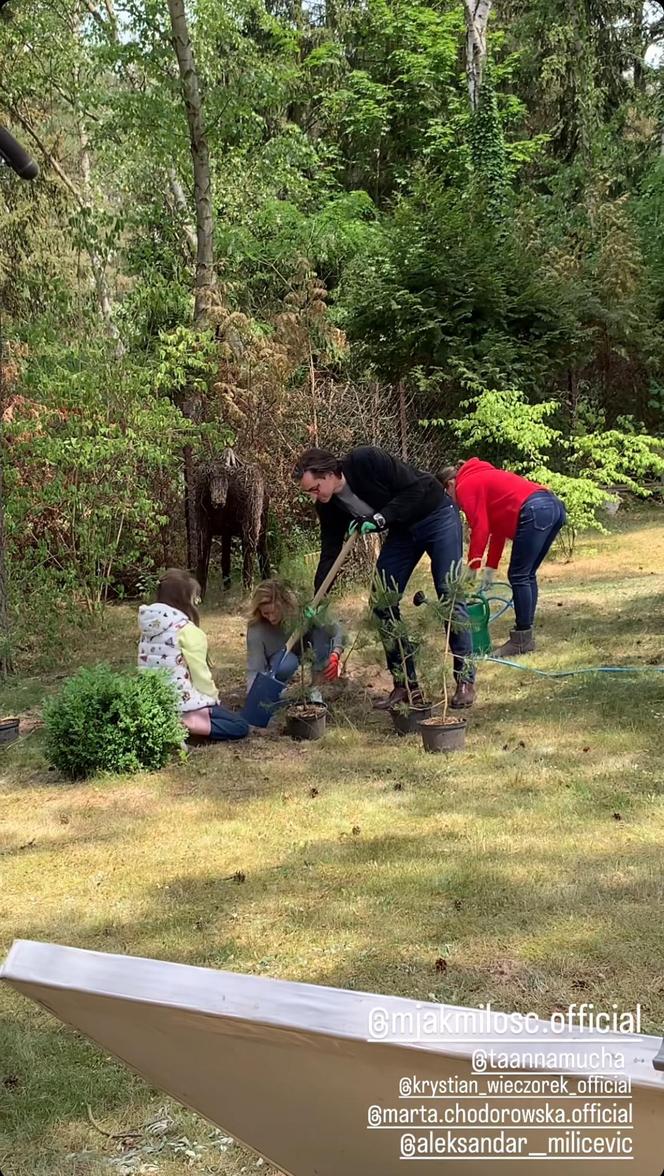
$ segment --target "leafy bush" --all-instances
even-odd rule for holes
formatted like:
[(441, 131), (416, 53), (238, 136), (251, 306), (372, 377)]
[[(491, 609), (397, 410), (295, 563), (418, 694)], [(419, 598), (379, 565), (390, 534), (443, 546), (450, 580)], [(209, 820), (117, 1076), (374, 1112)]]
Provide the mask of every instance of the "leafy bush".
[(82, 779), (99, 772), (132, 773), (142, 770), (156, 770), (164, 766), (173, 752), (182, 747), (183, 737), (175, 688), (162, 670), (130, 674), (114, 672), (108, 665), (101, 664), (91, 669), (83, 669), (67, 681), (59, 694), (46, 705), (44, 713), (47, 755), (50, 763), (71, 779)]
[(545, 422), (559, 409), (557, 403), (551, 400), (537, 404), (529, 404), (522, 391), (515, 389), (488, 389), (466, 375), (464, 383), (477, 394), (459, 405), (465, 414), (453, 422), (451, 426), (467, 452), (524, 474), (528, 474), (534, 466), (544, 461), (544, 456), (553, 447), (562, 443), (562, 433)]
[(656, 438), (635, 430), (630, 419), (626, 418), (618, 422), (624, 427), (575, 437), (571, 445), (572, 465), (582, 476), (604, 486), (621, 486), (640, 497), (648, 497), (650, 492), (645, 485), (646, 479), (664, 476), (664, 443), (661, 438)]
[(27, 360), (18, 390), (5, 415), (6, 459), (4, 473), (6, 542), (9, 578), (23, 594), (37, 579), (44, 584), (48, 575), (51, 596), (81, 601), (91, 613), (101, 609), (115, 584), (134, 581), (164, 560), (164, 545), (171, 542), (170, 514), (178, 510), (181, 497), (181, 451), (195, 430), (173, 403), (153, 391), (144, 368), (114, 364), (100, 343), (68, 349), (61, 343), (42, 346)]
[(621, 487), (645, 499), (652, 493), (646, 485), (647, 477), (660, 477), (664, 472), (664, 446), (661, 440), (638, 430), (630, 418), (619, 418), (620, 428), (579, 433), (567, 439), (560, 430), (545, 422), (561, 411), (561, 406), (553, 400), (531, 405), (521, 390), (486, 388), (466, 375), (465, 383), (475, 394), (459, 406), (466, 411), (461, 419), (450, 421), (436, 420), (421, 422), (451, 428), (459, 439), (465, 453), (483, 458), (547, 486), (564, 501), (567, 513), (567, 529), (561, 540), (567, 555), (571, 554), (576, 533), (587, 529), (606, 530), (597, 514), (615, 497), (610, 488)]

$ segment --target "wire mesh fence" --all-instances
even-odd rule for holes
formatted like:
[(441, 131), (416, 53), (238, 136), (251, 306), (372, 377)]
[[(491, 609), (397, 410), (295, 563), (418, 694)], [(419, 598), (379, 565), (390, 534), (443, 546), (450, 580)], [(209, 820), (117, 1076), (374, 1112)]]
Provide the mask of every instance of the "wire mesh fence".
[(310, 417), (307, 444), (316, 444), (342, 454), (357, 445), (375, 445), (390, 452), (420, 469), (434, 472), (448, 462), (445, 430), (438, 425), (420, 423), (431, 417), (431, 406), (417, 391), (401, 386), (386, 385), (360, 386), (349, 384), (324, 386), (319, 389)]
[[(419, 390), (377, 382), (343, 383), (324, 372), (315, 372), (310, 379), (287, 391), (267, 382), (253, 388), (248, 380), (254, 403), (248, 400), (236, 442), (237, 451), (245, 460), (257, 462), (265, 475), (270, 497), (270, 549), (275, 565), (294, 555), (318, 549), (318, 528), (314, 508), (293, 480), (293, 471), (301, 451), (312, 446), (328, 449), (340, 457), (358, 445), (376, 445), (420, 469), (434, 473), (450, 462), (449, 435), (444, 427), (420, 422), (440, 416), (440, 407)], [(377, 554), (372, 545), (364, 542), (358, 546), (347, 575), (363, 576), (370, 568)]]

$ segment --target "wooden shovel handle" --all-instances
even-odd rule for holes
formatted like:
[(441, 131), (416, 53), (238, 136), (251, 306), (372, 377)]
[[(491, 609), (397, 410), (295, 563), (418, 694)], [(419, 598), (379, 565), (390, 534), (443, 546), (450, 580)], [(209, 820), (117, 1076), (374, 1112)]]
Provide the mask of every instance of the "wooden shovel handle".
[[(317, 605), (324, 598), (345, 562), (356, 541), (357, 530), (347, 538), (333, 564), (313, 597), (312, 605)], [(288, 640), (286, 644), (286, 653), (290, 652), (306, 632), (306, 628), (299, 628)]]

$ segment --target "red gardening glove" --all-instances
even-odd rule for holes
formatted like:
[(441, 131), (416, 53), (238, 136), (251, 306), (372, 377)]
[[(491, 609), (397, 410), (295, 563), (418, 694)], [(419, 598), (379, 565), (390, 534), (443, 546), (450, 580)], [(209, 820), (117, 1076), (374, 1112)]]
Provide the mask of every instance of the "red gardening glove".
[(326, 681), (333, 681), (340, 676), (341, 668), (340, 664), (341, 654), (337, 651), (333, 651), (331, 654), (323, 672), (323, 676)]

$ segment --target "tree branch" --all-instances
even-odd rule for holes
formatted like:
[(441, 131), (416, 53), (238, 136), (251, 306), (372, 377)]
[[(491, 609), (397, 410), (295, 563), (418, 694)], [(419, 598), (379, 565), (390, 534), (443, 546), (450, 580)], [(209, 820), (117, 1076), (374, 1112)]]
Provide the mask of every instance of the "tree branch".
[(92, 0), (83, 0), (84, 7), (104, 31), (105, 33), (107, 30), (106, 23), (97, 8), (92, 2)]
[(168, 182), (177, 210), (182, 214), (182, 226), (188, 249), (191, 258), (195, 258), (197, 251), (197, 236), (189, 218), (189, 206), (183, 189), (174, 167), (170, 165), (167, 169)]
[(52, 168), (71, 193), (81, 208), (86, 207), (86, 203), (81, 192), (64, 170), (58, 161), (37, 133), (29, 121), (12, 105), (7, 103), (7, 108), (15, 119), (32, 139)]
[(116, 40), (118, 39), (117, 34), (117, 18), (112, 0), (104, 0), (104, 5), (112, 27), (114, 38)]

